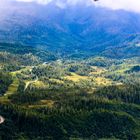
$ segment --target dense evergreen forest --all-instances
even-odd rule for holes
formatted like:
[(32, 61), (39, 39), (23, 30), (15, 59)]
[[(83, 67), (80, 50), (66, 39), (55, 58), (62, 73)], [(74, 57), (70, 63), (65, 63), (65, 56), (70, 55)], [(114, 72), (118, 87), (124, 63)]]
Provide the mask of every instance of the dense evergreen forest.
[(140, 4), (139, 0), (62, 0), (0, 0), (0, 140), (140, 140)]
[(140, 140), (140, 69), (139, 71), (140, 63), (140, 57), (133, 57), (119, 60), (101, 56), (96, 56), (80, 59), (66, 57), (56, 56), (54, 54), (43, 49), (37, 51), (32, 49), (23, 53), (19, 48), (10, 50), (8, 47), (6, 53), (1, 46), (0, 59), (0, 115), (5, 119), (4, 123), (0, 124), (0, 139), (3, 140), (88, 140), (109, 139), (113, 140), (117, 139), (128, 140)]
[(8, 88), (11, 83), (12, 83), (12, 77), (8, 74), (0, 72), (0, 95), (4, 94)]

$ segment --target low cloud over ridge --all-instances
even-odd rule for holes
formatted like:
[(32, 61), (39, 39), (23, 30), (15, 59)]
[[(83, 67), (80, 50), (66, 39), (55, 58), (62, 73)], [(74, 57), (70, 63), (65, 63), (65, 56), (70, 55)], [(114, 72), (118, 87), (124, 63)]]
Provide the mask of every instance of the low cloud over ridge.
[(42, 4), (47, 4), (53, 1), (54, 1), (59, 5), (63, 7), (65, 7), (67, 4), (74, 5), (81, 2), (84, 3), (88, 4), (88, 5), (92, 3), (95, 3), (95, 5), (100, 6), (101, 6), (114, 9), (122, 9), (130, 11), (140, 12), (140, 1), (138, 0), (99, 0), (99, 2), (92, 2), (95, 0), (18, 0), (16, 1), (32, 2), (36, 2)]

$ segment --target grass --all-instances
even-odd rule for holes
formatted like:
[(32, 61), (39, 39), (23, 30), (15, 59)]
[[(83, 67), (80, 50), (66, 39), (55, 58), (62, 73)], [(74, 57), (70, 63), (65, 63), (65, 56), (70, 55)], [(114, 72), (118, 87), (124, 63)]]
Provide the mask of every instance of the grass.
[(54, 79), (52, 78), (50, 79), (49, 80), (49, 81), (55, 83), (55, 82), (59, 84), (63, 83), (62, 84), (65, 82), (63, 81), (58, 79)]
[[(106, 86), (114, 84), (112, 83), (114, 82), (109, 79), (99, 76), (95, 77), (94, 78), (94, 82), (95, 82), (97, 86)], [(88, 80), (92, 77), (90, 76), (81, 76), (75, 73), (71, 73), (71, 75), (69, 76), (64, 77), (68, 80), (70, 80), (74, 82), (80, 82), (80, 80)], [(98, 73), (102, 73), (104, 71), (105, 73), (105, 71), (100, 69), (100, 72)]]
[(94, 79), (96, 80), (95, 81), (97, 85), (101, 86), (105, 86), (112, 85), (112, 81), (109, 79), (102, 77), (98, 77)]
[(13, 82), (8, 88), (8, 89), (4, 95), (5, 98), (9, 97), (8, 96), (13, 94), (17, 92), (19, 84), (19, 80), (16, 75), (22, 72), (22, 70), (26, 70), (28, 68), (23, 68), (23, 69), (16, 71), (10, 73), (13, 78)]
[(114, 73), (123, 74), (127, 71), (134, 67), (135, 66), (140, 65), (138, 64), (124, 64), (126, 65), (123, 64), (121, 65), (117, 68), (117, 69), (113, 71)]
[(69, 76), (64, 77), (68, 80), (70, 80), (74, 82), (79, 82), (81, 80), (88, 80), (90, 78), (87, 76), (81, 76), (75, 73), (71, 73), (71, 75)]
[(38, 81), (38, 79), (31, 81), (25, 81), (26, 85), (24, 90), (25, 90), (30, 86), (40, 89), (45, 89), (49, 86), (46, 84), (45, 85), (43, 81)]
[(32, 105), (28, 105), (28, 108), (34, 108), (47, 107), (52, 108), (55, 102), (51, 100), (42, 100), (37, 103), (39, 104)]
[(96, 66), (92, 66), (92, 67), (94, 71), (89, 74), (99, 75), (102, 74), (107, 71), (105, 68), (98, 67)]
[(49, 87), (41, 81), (37, 81), (31, 84), (37, 88), (44, 88), (42, 89)]
[(19, 80), (16, 78), (14, 78), (14, 80), (12, 84), (8, 87), (8, 89), (4, 95), (4, 96), (8, 96), (13, 94), (16, 93), (19, 85)]
[(0, 104), (9, 104), (10, 102), (10, 101), (6, 96), (2, 96), (1, 98), (0, 96)]

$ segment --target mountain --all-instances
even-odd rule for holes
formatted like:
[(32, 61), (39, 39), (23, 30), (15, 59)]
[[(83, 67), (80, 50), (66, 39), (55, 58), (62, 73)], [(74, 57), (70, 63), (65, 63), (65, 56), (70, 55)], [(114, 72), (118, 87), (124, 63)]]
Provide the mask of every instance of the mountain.
[[(0, 140), (140, 140), (140, 48), (140, 14), (121, 10), (113, 10), (92, 4), (86, 3), (93, 0), (1, 0), (0, 7)], [(115, 3), (113, 0), (100, 0), (104, 2), (109, 1)], [(15, 2), (17, 1), (27, 1), (25, 2)], [(41, 2), (47, 2), (45, 5)]]
[(51, 51), (60, 53), (61, 55), (74, 56), (78, 56), (84, 53), (85, 56), (97, 55), (103, 55), (109, 57), (118, 58), (122, 58), (136, 56), (140, 53), (140, 47), (138, 47), (140, 35), (140, 16), (139, 14), (122, 10), (113, 10), (101, 7), (93, 6), (95, 5), (85, 6), (84, 4), (80, 3), (76, 5), (70, 5), (65, 8), (58, 6), (54, 1), (46, 5), (41, 5), (33, 3), (9, 2), (10, 7), (7, 12), (6, 7), (0, 10), (1, 19), (0, 26), (0, 42), (7, 42), (18, 43), (31, 46), (42, 46), (46, 49)]

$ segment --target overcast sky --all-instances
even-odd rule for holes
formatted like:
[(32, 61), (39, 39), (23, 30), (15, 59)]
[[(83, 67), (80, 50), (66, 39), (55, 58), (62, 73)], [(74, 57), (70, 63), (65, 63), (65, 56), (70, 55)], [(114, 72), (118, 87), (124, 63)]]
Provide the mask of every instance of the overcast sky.
[(65, 8), (68, 5), (74, 5), (78, 3), (84, 3), (85, 5), (89, 5), (94, 4), (98, 6), (109, 7), (107, 8), (118, 9), (122, 9), (130, 11), (139, 12), (140, 14), (140, 0), (100, 0), (97, 2), (92, 2), (95, 0), (0, 0), (1, 1), (1, 5), (4, 5), (2, 4), (7, 2), (5, 1), (16, 1), (31, 2), (36, 2), (40, 4), (47, 4), (53, 1), (61, 8)]
[[(99, 2), (93, 2), (97, 4), (95, 5), (102, 6), (114, 9), (121, 9), (133, 11), (138, 12), (140, 12), (140, 0), (99, 0)], [(67, 3), (62, 2), (65, 0), (16, 0), (19, 1), (32, 2), (32, 1), (42, 4), (47, 4), (52, 1), (56, 1), (58, 5), (63, 6), (61, 7), (65, 7), (68, 4), (72, 4), (72, 5), (77, 3), (79, 2), (83, 2), (89, 5), (90, 4), (94, 1), (92, 0), (67, 0)]]

